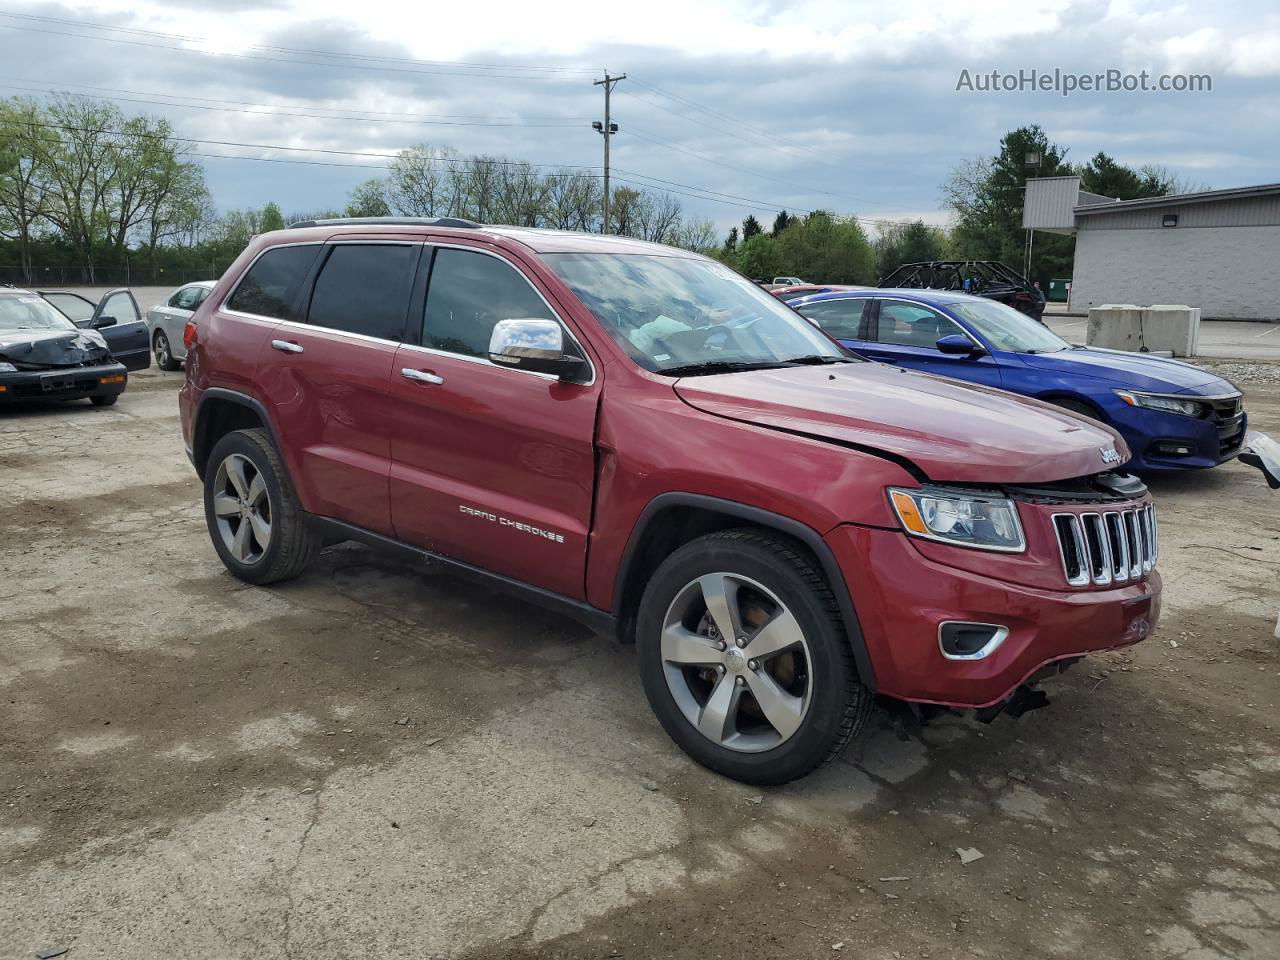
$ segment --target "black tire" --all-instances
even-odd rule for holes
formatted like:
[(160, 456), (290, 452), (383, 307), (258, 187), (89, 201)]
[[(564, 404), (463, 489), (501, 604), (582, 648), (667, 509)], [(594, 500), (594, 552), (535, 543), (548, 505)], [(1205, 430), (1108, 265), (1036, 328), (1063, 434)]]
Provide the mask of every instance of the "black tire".
[[(260, 585), (291, 579), (302, 573), (320, 551), (323, 542), (307, 522), (281, 459), (266, 430), (255, 428), (235, 431), (224, 435), (213, 448), (205, 471), (204, 498), (206, 520), (213, 546), (224, 564), (233, 575), (246, 582)], [(242, 562), (233, 555), (219, 527), (214, 505), (220, 466), (233, 454), (245, 458), (265, 483), (271, 533), (268, 545), (253, 562)]]
[[(659, 566), (645, 589), (637, 618), (637, 648), (640, 674), (647, 697), (659, 721), (674, 741), (697, 762), (720, 774), (745, 783), (764, 785), (782, 784), (805, 775), (837, 756), (864, 725), (873, 705), (873, 693), (860, 683), (837, 601), (813, 557), (797, 541), (752, 527), (708, 534), (677, 549)], [(719, 571), (751, 579), (774, 594), (797, 620), (809, 650), (809, 705), (795, 732), (776, 746), (759, 752), (741, 752), (724, 746), (701, 734), (675, 701), (664, 669), (661, 641), (664, 620), (676, 597), (698, 578)]]
[(1091, 420), (1105, 422), (1101, 414), (1094, 408), (1087, 403), (1069, 398), (1053, 398), (1046, 401), (1053, 405)]
[(90, 400), (93, 405), (99, 407), (106, 407), (114, 405), (118, 401), (119, 394), (111, 394), (109, 395), (90, 396)]
[(161, 370), (174, 371), (181, 369), (181, 361), (174, 358), (171, 345), (166, 334), (163, 330), (157, 330), (153, 337), (153, 351), (157, 365)]

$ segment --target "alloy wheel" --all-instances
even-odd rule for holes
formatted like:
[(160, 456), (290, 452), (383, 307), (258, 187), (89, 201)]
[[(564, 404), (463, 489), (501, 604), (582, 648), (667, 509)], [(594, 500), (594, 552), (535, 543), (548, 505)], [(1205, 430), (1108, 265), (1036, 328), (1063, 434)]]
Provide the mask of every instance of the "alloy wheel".
[(757, 582), (737, 574), (718, 572), (697, 577), (678, 592), (664, 618), (660, 644), (663, 669), (670, 694), (687, 721), (708, 739), (724, 748), (740, 752), (760, 752), (775, 748), (790, 739), (800, 727), (811, 702), (813, 660), (804, 633), (797, 619), (775, 594)]
[(214, 480), (213, 508), (217, 528), (225, 547), (234, 559), (245, 565), (253, 565), (261, 560), (270, 546), (272, 535), (272, 509), (265, 479), (249, 458), (234, 452), (226, 457), (218, 467)]
[(155, 343), (155, 352), (157, 364), (163, 368), (171, 362), (171, 354), (169, 342), (163, 332), (156, 334)]

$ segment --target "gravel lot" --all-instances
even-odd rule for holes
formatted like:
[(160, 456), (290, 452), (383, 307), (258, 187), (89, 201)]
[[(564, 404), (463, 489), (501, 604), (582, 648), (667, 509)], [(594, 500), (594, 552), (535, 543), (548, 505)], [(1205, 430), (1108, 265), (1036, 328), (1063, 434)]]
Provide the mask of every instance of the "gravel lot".
[[(47, 407), (0, 413), (0, 865), (0, 958), (69, 946), (71, 959), (129, 957), (823, 958), (1258, 958), (1280, 957), (1280, 642), (1272, 638), (1280, 601), (1280, 497), (1243, 465), (1153, 482), (1161, 515), (1165, 616), (1154, 638), (1134, 649), (1089, 660), (1051, 686), (1051, 708), (985, 727), (957, 718), (907, 730), (882, 713), (844, 758), (799, 784), (763, 792), (714, 777), (685, 759), (652, 719), (635, 674), (633, 650), (591, 637), (575, 624), (428, 569), (405, 568), (352, 545), (330, 548), (304, 579), (272, 589), (246, 587), (223, 572), (205, 533), (197, 481), (183, 454), (175, 401), (180, 374), (140, 373), (115, 408)], [(1243, 382), (1256, 427), (1280, 435), (1280, 384)], [(984, 858), (962, 866), (956, 848), (976, 848)]]

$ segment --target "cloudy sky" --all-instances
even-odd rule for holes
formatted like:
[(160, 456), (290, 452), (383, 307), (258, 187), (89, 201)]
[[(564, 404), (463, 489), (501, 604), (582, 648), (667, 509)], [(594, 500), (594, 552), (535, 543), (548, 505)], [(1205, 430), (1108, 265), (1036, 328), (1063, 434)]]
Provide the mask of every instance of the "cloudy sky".
[[(1091, 0), (997, 0), (985, 3), (690, 0), (406, 3), (371, 0), (178, 0), (174, 2), (31, 3), (0, 0), (0, 95), (67, 90), (116, 100), (123, 109), (166, 115), (204, 158), (209, 183), (219, 207), (259, 206), (272, 199), (288, 212), (341, 206), (356, 183), (381, 173), (382, 156), (420, 141), (547, 164), (599, 167), (602, 141), (589, 127), (602, 113), (601, 89), (591, 84), (606, 70), (629, 75), (615, 89), (613, 163), (618, 178), (680, 192), (685, 208), (724, 227), (748, 214), (824, 207), (871, 218), (944, 220), (939, 188), (959, 160), (991, 153), (1005, 130), (1037, 121), (1080, 162), (1101, 148), (1130, 164), (1158, 163), (1198, 186), (1224, 187), (1280, 180), (1280, 9), (1272, 2), (1220, 0), (1214, 4)], [(959, 75), (1055, 68), (1070, 72), (1209, 73), (1211, 93), (957, 92)]]

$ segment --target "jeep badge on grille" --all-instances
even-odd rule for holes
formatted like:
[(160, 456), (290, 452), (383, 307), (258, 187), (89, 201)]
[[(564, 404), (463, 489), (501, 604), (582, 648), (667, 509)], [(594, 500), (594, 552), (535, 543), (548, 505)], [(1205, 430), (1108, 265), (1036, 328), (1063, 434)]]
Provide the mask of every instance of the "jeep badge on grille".
[(1100, 453), (1102, 460), (1105, 464), (1115, 464), (1121, 462), (1121, 457), (1118, 452), (1114, 447), (1105, 447), (1100, 449)]

